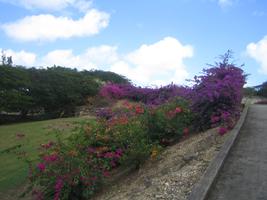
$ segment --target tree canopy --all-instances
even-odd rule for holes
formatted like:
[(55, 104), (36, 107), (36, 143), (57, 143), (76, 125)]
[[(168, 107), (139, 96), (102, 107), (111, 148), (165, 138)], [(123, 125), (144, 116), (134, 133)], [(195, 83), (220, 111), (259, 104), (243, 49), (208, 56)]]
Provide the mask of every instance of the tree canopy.
[(58, 116), (63, 113), (65, 115), (70, 115), (73, 113), (75, 106), (83, 105), (87, 97), (96, 95), (100, 87), (106, 82), (123, 83), (127, 83), (130, 81), (124, 77), (112, 72), (107, 72), (99, 70), (95, 71), (80, 71), (73, 69), (56, 66), (44, 69), (31, 68), (27, 68), (20, 66), (13, 66), (5, 61), (0, 67), (0, 111), (13, 112), (18, 112), (25, 116), (30, 111), (35, 112), (44, 111), (47, 115)]

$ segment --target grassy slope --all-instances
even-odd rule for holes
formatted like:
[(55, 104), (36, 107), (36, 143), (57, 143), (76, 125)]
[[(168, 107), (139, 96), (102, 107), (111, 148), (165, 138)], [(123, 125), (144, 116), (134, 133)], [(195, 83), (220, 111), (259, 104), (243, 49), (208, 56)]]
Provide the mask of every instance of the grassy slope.
[[(19, 144), (23, 144), (23, 150), (29, 153), (30, 156), (35, 157), (37, 156), (37, 148), (42, 144), (55, 139), (55, 129), (61, 130), (62, 137), (65, 137), (69, 135), (74, 131), (75, 127), (79, 126), (79, 122), (85, 121), (89, 118), (66, 118), (64, 119), (60, 119), (41, 121), (35, 122), (21, 123), (9, 125), (4, 125), (0, 126), (0, 152), (4, 150)], [(0, 153), (0, 193), (1, 192), (11, 189), (23, 184), (26, 179), (27, 175), (27, 166), (22, 160), (18, 160), (14, 153)], [(19, 140), (16, 136), (17, 133), (21, 133), (25, 134), (25, 137)]]

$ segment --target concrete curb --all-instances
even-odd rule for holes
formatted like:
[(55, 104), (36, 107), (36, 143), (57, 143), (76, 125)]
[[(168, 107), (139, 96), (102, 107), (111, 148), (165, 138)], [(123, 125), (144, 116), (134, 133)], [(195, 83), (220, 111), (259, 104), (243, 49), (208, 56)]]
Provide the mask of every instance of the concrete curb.
[(213, 184), (229, 153), (231, 149), (234, 144), (242, 126), (246, 118), (248, 110), (249, 104), (250, 103), (247, 103), (236, 125), (228, 134), (230, 134), (230, 137), (226, 140), (221, 149), (215, 158), (212, 160), (204, 174), (197, 184), (193, 187), (192, 191), (188, 197), (188, 200), (205, 200)]

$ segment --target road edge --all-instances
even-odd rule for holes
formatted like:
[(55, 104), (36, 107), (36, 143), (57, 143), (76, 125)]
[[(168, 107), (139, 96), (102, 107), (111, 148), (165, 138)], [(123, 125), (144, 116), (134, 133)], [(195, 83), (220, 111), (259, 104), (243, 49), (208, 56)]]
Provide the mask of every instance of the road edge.
[(216, 156), (211, 162), (201, 178), (195, 185), (192, 190), (187, 199), (190, 200), (205, 200), (219, 173), (219, 172), (223, 165), (227, 157), (239, 134), (240, 130), (242, 127), (247, 115), (249, 106), (251, 104), (247, 103), (244, 108), (238, 121), (234, 128), (229, 132), (230, 136), (229, 137), (225, 142)]

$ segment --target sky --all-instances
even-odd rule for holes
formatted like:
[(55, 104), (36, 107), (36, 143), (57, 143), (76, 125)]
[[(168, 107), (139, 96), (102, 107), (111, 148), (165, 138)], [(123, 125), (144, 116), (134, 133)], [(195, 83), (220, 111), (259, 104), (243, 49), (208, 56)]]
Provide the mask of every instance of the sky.
[(144, 86), (159, 86), (168, 84), (172, 82), (178, 84), (189, 84), (186, 80), (200, 74), (203, 68), (208, 68), (207, 64), (212, 64), (229, 49), (233, 51), (235, 62), (238, 66), (244, 64), (243, 70), (248, 74), (247, 86), (258, 85), (267, 80), (267, 1), (263, 0), (137, 0), (130, 1), (118, 0), (14, 0), (0, 0), (0, 49), (4, 51), (7, 56), (12, 56), (14, 64), (29, 67), (47, 67), (56, 65), (86, 70), (96, 69), (112, 71), (125, 76), (131, 80), (134, 84)]

